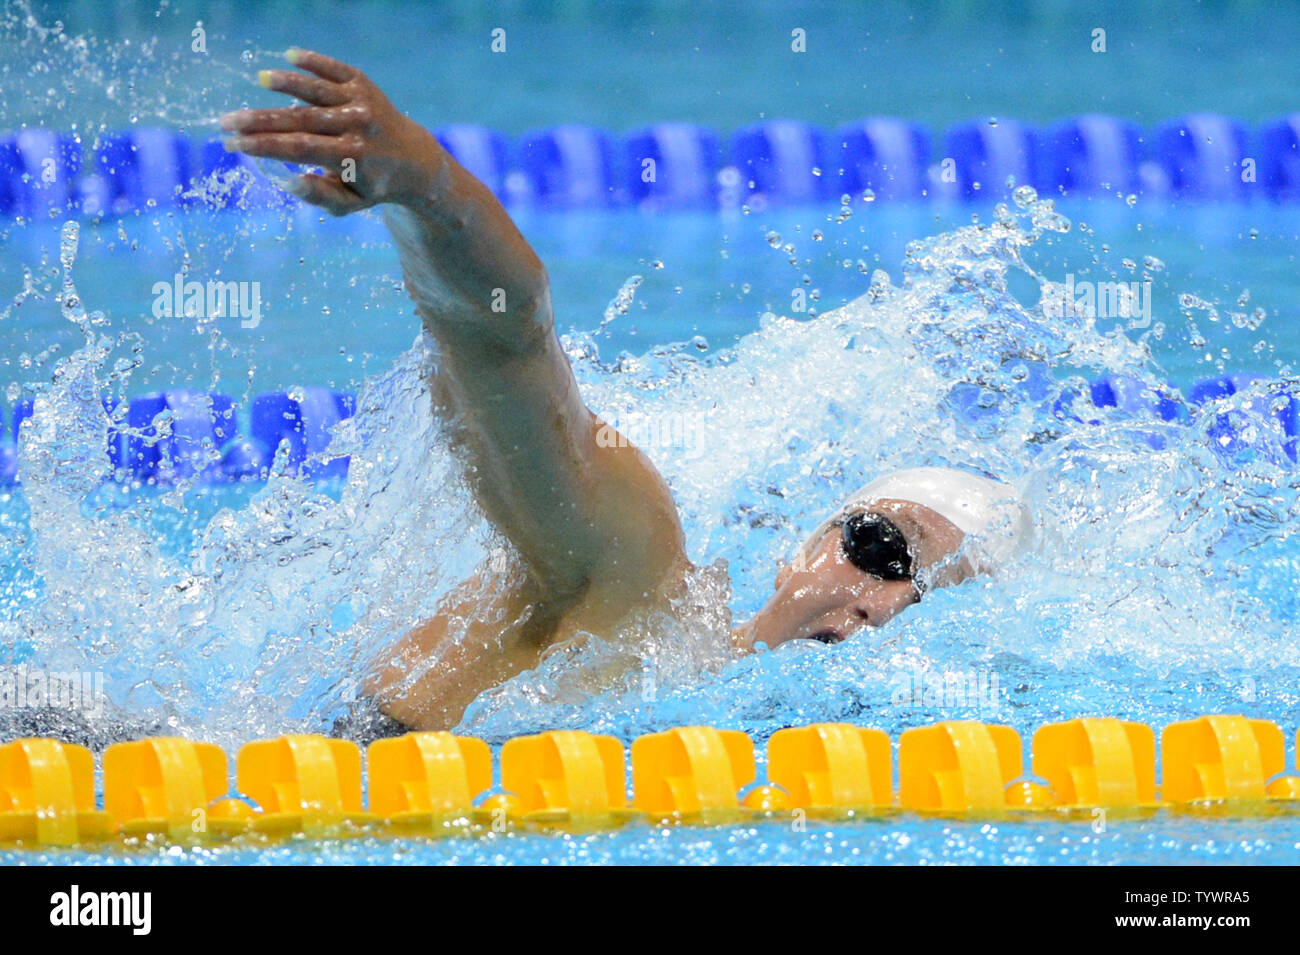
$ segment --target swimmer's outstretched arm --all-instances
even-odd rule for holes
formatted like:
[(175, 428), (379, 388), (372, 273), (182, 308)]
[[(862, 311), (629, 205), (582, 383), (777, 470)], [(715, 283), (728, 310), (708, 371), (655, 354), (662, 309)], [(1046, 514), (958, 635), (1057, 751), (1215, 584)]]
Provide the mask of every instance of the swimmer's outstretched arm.
[(596, 440), (602, 424), (585, 406), (555, 332), (547, 276), (543, 265), (492, 193), (454, 160), (428, 131), (399, 112), (366, 76), (351, 66), (317, 53), (294, 50), (289, 61), (308, 73), (274, 69), (260, 74), (262, 84), (300, 99), (308, 106), (238, 111), (222, 118), (222, 128), (235, 134), (226, 147), (248, 154), (319, 166), (323, 171), (298, 177), (291, 188), (304, 199), (339, 216), (380, 203), (397, 244), (408, 289), (425, 326), (440, 345), (435, 397), (459, 421), (480, 505), (520, 553), (533, 584), (551, 602), (555, 615), (580, 604), (595, 630), (676, 584), (686, 566), (680, 523), (669, 490), (646, 457), (626, 442)]

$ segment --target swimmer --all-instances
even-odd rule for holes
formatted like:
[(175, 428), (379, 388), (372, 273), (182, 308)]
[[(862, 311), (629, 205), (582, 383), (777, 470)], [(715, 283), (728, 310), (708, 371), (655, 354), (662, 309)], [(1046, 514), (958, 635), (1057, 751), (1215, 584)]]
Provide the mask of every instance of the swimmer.
[[(514, 588), (480, 597), (481, 574), (452, 589), (431, 619), (417, 623), (381, 660), (366, 681), (367, 696), (378, 705), (341, 732), (360, 736), (453, 727), (478, 693), (536, 665), (546, 649), (584, 632), (614, 639), (631, 615), (668, 607), (692, 570), (671, 491), (643, 452), (624, 441), (596, 440), (605, 424), (585, 406), (556, 334), (546, 269), (493, 194), (450, 156), (430, 132), (398, 111), (362, 71), (319, 53), (291, 49), (286, 58), (300, 70), (267, 70), (258, 75), (262, 85), (300, 100), (302, 105), (231, 112), (220, 119), (228, 151), (318, 167), (287, 185), (301, 199), (339, 216), (380, 204), (399, 253), (407, 290), (440, 356), (430, 384), (436, 411), (450, 426), (477, 501), (491, 523), (511, 544), (524, 570)], [(989, 478), (947, 468), (916, 468), (885, 476), (857, 492), (815, 532), (776, 577), (775, 593), (753, 620), (734, 631), (734, 643), (743, 650), (799, 639), (839, 642), (862, 627), (879, 627), (922, 598), (925, 591), (993, 571), (1028, 533), (1028, 518), (1009, 487)]]

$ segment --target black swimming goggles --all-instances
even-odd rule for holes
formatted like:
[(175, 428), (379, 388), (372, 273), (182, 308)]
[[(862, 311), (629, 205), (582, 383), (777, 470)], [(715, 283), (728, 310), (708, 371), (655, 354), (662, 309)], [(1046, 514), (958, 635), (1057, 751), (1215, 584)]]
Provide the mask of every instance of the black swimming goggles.
[(873, 513), (855, 513), (840, 521), (842, 547), (845, 556), (854, 566), (868, 574), (884, 580), (912, 580), (914, 575), (913, 556), (906, 538), (896, 524), (884, 516)]

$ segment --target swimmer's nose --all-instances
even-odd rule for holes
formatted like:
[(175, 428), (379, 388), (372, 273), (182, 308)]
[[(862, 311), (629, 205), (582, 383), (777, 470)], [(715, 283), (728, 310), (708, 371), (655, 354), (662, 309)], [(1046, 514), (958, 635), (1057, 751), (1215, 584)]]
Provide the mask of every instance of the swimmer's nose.
[(881, 626), (896, 616), (908, 607), (918, 602), (920, 597), (910, 581), (891, 581), (873, 589), (867, 597), (851, 607), (852, 614), (865, 625), (876, 627)]

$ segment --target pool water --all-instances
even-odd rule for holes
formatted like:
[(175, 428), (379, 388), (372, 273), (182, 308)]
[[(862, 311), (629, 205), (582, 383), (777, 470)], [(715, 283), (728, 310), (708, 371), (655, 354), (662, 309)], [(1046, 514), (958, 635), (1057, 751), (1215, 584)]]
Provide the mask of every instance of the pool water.
[(886, 819), (833, 823), (810, 821), (802, 832), (778, 821), (723, 827), (655, 827), (636, 825), (614, 831), (571, 835), (527, 832), (485, 833), (468, 838), (302, 841), (252, 847), (231, 845), (204, 848), (152, 847), (126, 852), (35, 852), (0, 854), (0, 859), (102, 865), (173, 864), (273, 865), (314, 863), (328, 865), (577, 865), (606, 864), (638, 865), (869, 864), (1003, 864), (1026, 865), (1148, 864), (1154, 859), (1185, 865), (1227, 864), (1246, 865), (1293, 864), (1300, 831), (1295, 817), (1248, 821), (1190, 817), (1164, 818), (1135, 825), (1117, 822), (1097, 833), (1089, 822), (964, 822), (903, 815)]
[[(473, 703), (459, 730), (492, 742), (549, 728), (581, 728), (623, 739), (681, 724), (744, 729), (759, 747), (781, 727), (839, 719), (898, 733), (947, 718), (1012, 724), (1026, 740), (1042, 723), (1100, 714), (1162, 725), (1208, 713), (1234, 712), (1281, 723), (1293, 767), (1300, 680), (1296, 465), (1263, 390), (1230, 396), (1193, 416), (1192, 383), (1229, 372), (1292, 380), (1297, 357), (1295, 251), (1300, 207), (1077, 200), (1052, 205), (1024, 191), (1008, 206), (863, 203), (740, 214), (529, 213), (518, 220), (551, 271), (558, 324), (591, 408), (647, 436), (641, 443), (674, 488), (697, 573), (674, 618), (635, 621), (621, 643), (579, 642)], [(37, 413), (22, 432), (22, 488), (0, 491), (0, 662), (102, 672), (113, 705), (173, 732), (226, 746), (284, 732), (326, 730), (348, 702), (363, 664), (501, 545), (473, 504), (430, 408), (425, 376), (434, 357), (405, 296), (391, 246), (375, 216), (337, 222), (302, 213), (212, 214), (154, 211), (97, 224), (38, 221), (0, 226), (5, 287), (15, 299), (0, 319), (5, 404), (34, 396)], [(427, 841), (374, 839), (117, 852), (0, 853), (0, 861), (237, 862), (1293, 862), (1300, 858), (1300, 817), (1233, 819), (1171, 813), (1144, 822), (958, 822), (902, 816), (848, 823), (663, 829), (641, 826), (575, 837), (516, 833)], [(727, 629), (763, 604), (777, 565), (848, 491), (884, 469), (926, 464), (981, 467), (1017, 484), (1035, 515), (1036, 542), (1003, 576), (934, 592), (889, 625), (835, 646), (795, 645), (734, 659)], [(135, 488), (105, 480), (103, 393), (128, 396), (176, 385), (225, 391), (242, 409), (257, 392), (314, 384), (358, 392), (357, 412), (334, 435), (351, 464), (346, 482), (315, 484), (284, 472), (263, 483)], [(262, 282), (265, 310), (260, 326), (152, 317), (150, 289), (182, 267)], [(812, 71), (769, 87), (773, 110), (829, 123), (859, 115), (861, 77)], [(1066, 279), (1151, 281), (1151, 323), (1141, 326), (1050, 309)], [(689, 117), (725, 127), (753, 119), (751, 108), (670, 83), (656, 89), (638, 120)], [(1190, 423), (1087, 402), (1087, 384), (1106, 375), (1165, 387)], [(262, 5), (237, 26), (265, 48), (344, 37), (354, 14), (314, 17), (307, 40), (282, 36), (299, 7)], [(930, 100), (900, 81), (898, 111), (946, 122), (996, 76), (974, 67), (972, 86)], [(1052, 81), (1050, 97), (1020, 86), (999, 104), (1038, 120), (1090, 108), (1073, 85)], [(620, 121), (566, 87), (536, 120)], [(218, 104), (183, 99), (185, 71), (164, 89), (133, 93), (184, 119)], [(523, 122), (518, 88), (502, 88), (477, 120), (518, 132)], [(613, 71), (618, 29), (595, 15), (586, 56)], [(1123, 99), (1114, 84), (1105, 107), (1149, 122), (1185, 106)], [(119, 23), (108, 53), (133, 36), (173, 35), (185, 21)], [(915, 43), (915, 22), (880, 15), (887, 49)], [(1292, 104), (1259, 100), (1206, 103), (1262, 119)], [(845, 5), (809, 4), (796, 10), (830, 29), (846, 22)], [(688, 44), (680, 18), (659, 11), (644, 26)], [(1043, 11), (1014, 55), (1032, 58), (1052, 18)], [(420, 103), (415, 81), (376, 53), (398, 92)], [(1177, 74), (1178, 50), (1161, 45), (1151, 76)], [(1242, 88), (1223, 72), (1183, 96)], [(1292, 70), (1290, 55), (1269, 39), (1257, 52)], [(84, 105), (101, 123), (120, 123), (112, 103)], [(979, 47), (954, 41), (955, 61), (974, 63)], [(619, 308), (610, 305), (633, 275), (643, 279)], [(926, 693), (916, 688), (971, 686), (987, 691)], [(757, 32), (773, 13), (740, 19)], [(5, 100), (10, 123), (28, 107)], [(814, 309), (793, 311), (795, 289)], [(1238, 437), (1222, 441), (1220, 414)], [(572, 37), (563, 21), (546, 36)]]
[[(309, 214), (286, 223), (274, 212), (202, 214), (177, 212), (83, 226), (77, 260), (76, 283), (86, 301), (111, 316), (118, 345), (113, 356), (133, 358), (137, 337), (148, 344), (129, 381), (136, 393), (182, 385), (219, 388), (244, 403), (253, 394), (304, 384), (353, 390), (407, 349), (420, 325), (402, 288), (394, 251), (377, 213), (342, 222)], [(549, 269), (559, 330), (597, 332), (596, 343), (606, 359), (701, 337), (710, 351), (732, 346), (767, 312), (791, 315), (795, 289), (817, 294), (807, 307), (819, 313), (862, 296), (877, 269), (898, 278), (908, 242), (982, 220), (993, 221), (993, 205), (856, 202), (844, 222), (837, 203), (814, 209), (773, 209), (747, 215), (694, 212), (648, 215), (635, 210), (520, 211), (515, 218)], [(1105, 198), (1060, 200), (1057, 208), (1077, 224), (1071, 234), (1047, 237), (1029, 252), (1034, 268), (1082, 281), (1152, 281), (1152, 319), (1168, 331), (1149, 340), (1153, 358), (1167, 380), (1181, 387), (1221, 373), (1272, 375), (1300, 365), (1300, 339), (1283, 331), (1300, 318), (1295, 257), (1300, 215), (1291, 205), (1185, 205)], [(30, 268), (38, 291), (9, 313), (15, 347), (4, 355), (0, 377), (11, 404), (81, 339), (58, 307), (60, 223), (5, 228), (6, 274), (17, 291)], [(257, 328), (241, 328), (236, 318), (217, 326), (152, 316), (153, 284), (173, 279), (181, 249), (195, 275), (258, 280), (264, 316)], [(1218, 322), (1179, 307), (1183, 292), (1218, 304)], [(625, 313), (605, 317), (620, 288), (631, 278), (641, 277)], [(1236, 326), (1227, 313), (1262, 310), (1268, 315), (1258, 332)], [(1141, 262), (1150, 255), (1165, 268), (1145, 275)], [(300, 335), (314, 335), (320, 346), (300, 348)], [(1190, 348), (1193, 325), (1206, 344)], [(1028, 281), (1015, 291), (1030, 295)]]

